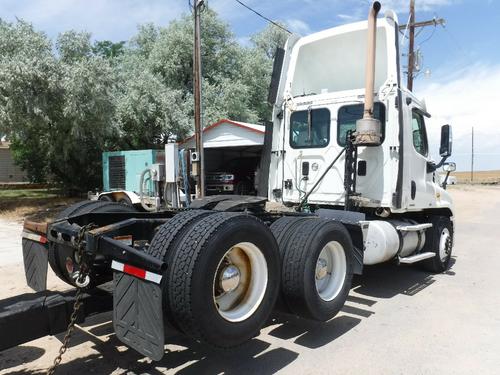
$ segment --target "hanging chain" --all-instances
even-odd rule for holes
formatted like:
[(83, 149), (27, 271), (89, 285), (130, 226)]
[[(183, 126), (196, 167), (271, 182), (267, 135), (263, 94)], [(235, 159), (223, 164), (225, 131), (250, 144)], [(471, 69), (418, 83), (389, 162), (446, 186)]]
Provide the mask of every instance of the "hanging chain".
[(82, 298), (84, 294), (84, 289), (88, 284), (90, 280), (89, 277), (90, 269), (84, 252), (85, 246), (84, 238), (87, 231), (95, 228), (95, 224), (92, 223), (82, 226), (75, 241), (77, 246), (77, 257), (80, 261), (80, 269), (74, 280), (77, 287), (73, 309), (67, 329), (61, 346), (58, 354), (54, 359), (52, 366), (48, 369), (47, 374), (52, 375), (55, 373), (56, 367), (62, 362), (62, 357), (67, 350), (71, 339), (78, 316), (78, 312), (82, 305)]

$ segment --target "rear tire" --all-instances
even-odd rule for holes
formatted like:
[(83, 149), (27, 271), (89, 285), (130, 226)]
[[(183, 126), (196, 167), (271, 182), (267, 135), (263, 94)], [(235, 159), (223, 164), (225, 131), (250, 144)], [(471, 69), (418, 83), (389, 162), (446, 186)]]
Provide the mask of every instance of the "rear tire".
[(282, 291), (284, 299), (290, 311), (299, 316), (310, 319), (321, 321), (326, 321), (332, 318), (342, 309), (350, 289), (353, 272), (353, 261), (352, 257), (353, 245), (349, 233), (343, 225), (335, 222), (318, 219), (310, 219), (302, 222), (296, 226), (285, 247), (282, 264)]
[(436, 254), (433, 258), (426, 259), (422, 263), (423, 268), (428, 271), (434, 273), (440, 273), (446, 271), (450, 265), (453, 243), (454, 232), (453, 229), (453, 224), (448, 216), (436, 216), (431, 218), (431, 220), (433, 227), (428, 229), (426, 233), (426, 240), (422, 252), (432, 252)]
[[(279, 250), (280, 255), (281, 265), (283, 263), (283, 259), (288, 242), (290, 238), (295, 231), (295, 228), (306, 220), (316, 219), (313, 217), (290, 216), (284, 216), (274, 222), (270, 225), (270, 229), (274, 236), (277, 242)], [(285, 301), (282, 291), (280, 291), (275, 307), (276, 310), (281, 312), (288, 313), (293, 313), (288, 307)]]
[(176, 324), (188, 335), (195, 339), (215, 346), (224, 348), (236, 346), (255, 336), (271, 313), (278, 293), (279, 281), (279, 259), (276, 241), (266, 225), (253, 216), (234, 213), (217, 213), (203, 218), (190, 228), (174, 251), (167, 287), (171, 312)]
[(146, 251), (148, 254), (162, 260), (168, 265), (162, 279), (163, 305), (164, 318), (173, 326), (178, 329), (180, 328), (171, 317), (171, 313), (168, 298), (168, 287), (166, 283), (169, 279), (169, 275), (173, 269), (171, 265), (172, 256), (184, 236), (196, 222), (209, 215), (215, 213), (214, 211), (204, 210), (189, 210), (177, 214), (162, 225), (154, 236), (149, 247)]
[(278, 244), (281, 257), (282, 258), (285, 252), (286, 246), (290, 238), (295, 231), (296, 227), (306, 220), (313, 219), (316, 217), (284, 216), (272, 223), (270, 227), (271, 231), (275, 237)]
[(128, 196), (123, 196), (117, 200), (117, 203), (130, 207), (133, 207), (133, 204), (131, 200)]
[(103, 195), (99, 197), (98, 200), (104, 202), (114, 202), (113, 198), (111, 196), (107, 195)]

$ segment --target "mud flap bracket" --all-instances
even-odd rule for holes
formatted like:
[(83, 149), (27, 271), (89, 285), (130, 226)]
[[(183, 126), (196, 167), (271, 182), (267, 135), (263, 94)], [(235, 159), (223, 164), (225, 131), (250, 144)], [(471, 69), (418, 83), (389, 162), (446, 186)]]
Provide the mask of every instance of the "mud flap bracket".
[(155, 361), (160, 360), (164, 354), (164, 329), (162, 303), (162, 294), (160, 285), (150, 282), (119, 272), (114, 272), (113, 311), (113, 323), (115, 332), (117, 336), (123, 343)]

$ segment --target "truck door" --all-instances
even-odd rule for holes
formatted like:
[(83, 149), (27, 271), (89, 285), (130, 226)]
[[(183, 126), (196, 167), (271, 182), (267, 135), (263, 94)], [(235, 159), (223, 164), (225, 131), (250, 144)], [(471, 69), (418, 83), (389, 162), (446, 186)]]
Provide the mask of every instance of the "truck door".
[[(283, 176), (283, 197), (285, 201), (294, 202), (300, 201), (311, 188), (328, 165), (342, 148), (335, 140), (333, 129), (335, 122), (333, 110), (330, 106), (310, 106), (308, 107), (300, 107), (289, 115), (283, 138), (284, 142), (285, 158)], [(337, 164), (325, 177), (310, 197), (309, 201), (324, 202), (341, 201), (343, 193), (343, 157)]]
[(409, 147), (411, 151), (409, 160), (411, 173), (410, 174), (410, 196), (408, 202), (408, 208), (413, 209), (429, 208), (434, 200), (434, 188), (432, 183), (433, 173), (428, 173), (427, 168), (429, 160), (429, 148), (426, 130), (424, 112), (415, 106), (411, 106), (409, 127), (412, 145)]

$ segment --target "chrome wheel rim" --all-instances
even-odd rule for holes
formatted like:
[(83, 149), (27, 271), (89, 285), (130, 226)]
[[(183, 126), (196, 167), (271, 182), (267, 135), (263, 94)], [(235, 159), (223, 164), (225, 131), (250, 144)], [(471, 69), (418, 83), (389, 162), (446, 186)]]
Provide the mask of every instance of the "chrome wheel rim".
[(326, 244), (321, 251), (316, 262), (315, 279), (316, 289), (321, 299), (325, 301), (330, 301), (337, 297), (344, 285), (347, 268), (346, 255), (343, 247), (338, 241), (331, 241)]
[(449, 231), (447, 227), (442, 229), (439, 244), (439, 255), (442, 262), (446, 261), (450, 254), (449, 243), (450, 240), (451, 242), (451, 236)]
[(214, 304), (219, 314), (225, 319), (231, 322), (240, 322), (249, 318), (259, 307), (264, 297), (266, 291), (268, 279), (268, 272), (267, 263), (263, 253), (257, 246), (252, 243), (246, 242), (241, 242), (230, 248), (223, 256), (218, 265), (213, 282), (213, 298)]

